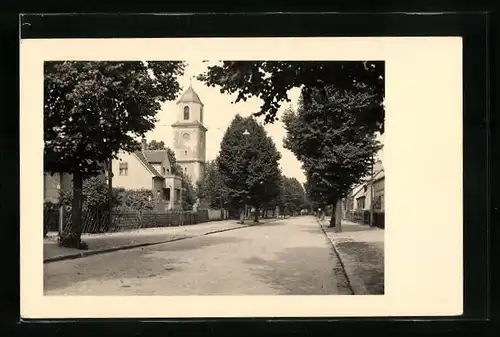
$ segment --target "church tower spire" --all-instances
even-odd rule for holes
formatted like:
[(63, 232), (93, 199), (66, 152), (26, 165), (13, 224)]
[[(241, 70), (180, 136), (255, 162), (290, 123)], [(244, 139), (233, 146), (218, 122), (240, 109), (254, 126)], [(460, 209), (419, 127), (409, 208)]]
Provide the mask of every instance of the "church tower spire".
[(205, 134), (207, 130), (203, 123), (203, 113), (204, 105), (199, 96), (194, 89), (190, 77), (190, 85), (177, 101), (177, 121), (172, 125), (174, 136), (174, 144), (173, 148), (176, 156), (177, 162), (181, 167), (185, 174), (191, 177), (192, 182), (195, 183), (203, 176), (204, 172), (206, 156), (206, 139)]

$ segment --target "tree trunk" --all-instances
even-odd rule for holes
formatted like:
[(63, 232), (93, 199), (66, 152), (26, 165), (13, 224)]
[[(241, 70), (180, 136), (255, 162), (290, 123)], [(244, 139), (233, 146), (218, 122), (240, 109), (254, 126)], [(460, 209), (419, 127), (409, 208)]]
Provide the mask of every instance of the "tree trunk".
[(259, 221), (259, 215), (260, 211), (258, 207), (254, 206), (255, 209), (254, 214), (254, 223), (258, 223)]
[(244, 224), (245, 218), (245, 209), (241, 208), (240, 209), (239, 211), (240, 215), (240, 223), (243, 224)]
[(83, 177), (81, 173), (77, 171), (73, 173), (73, 192), (72, 207), (71, 228), (63, 232), (60, 241), (60, 245), (65, 247), (81, 249), (88, 249), (87, 245), (81, 241), (82, 227), (82, 203), (83, 195), (82, 191), (83, 183)]
[(107, 230), (110, 230), (112, 225), (112, 221), (113, 199), (113, 188), (112, 181), (113, 177), (112, 168), (112, 159), (109, 159), (108, 164), (108, 205)]
[(339, 198), (332, 206), (332, 213), (329, 227), (333, 227), (335, 228), (335, 232), (340, 233), (342, 229), (341, 228), (341, 201)]

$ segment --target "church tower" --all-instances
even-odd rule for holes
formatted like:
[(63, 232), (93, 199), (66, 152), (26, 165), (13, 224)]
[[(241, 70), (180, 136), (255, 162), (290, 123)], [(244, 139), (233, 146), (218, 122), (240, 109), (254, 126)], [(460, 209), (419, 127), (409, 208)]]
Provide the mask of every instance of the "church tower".
[(180, 98), (177, 103), (177, 115), (176, 122), (172, 125), (174, 137), (174, 149), (177, 162), (181, 167), (184, 173), (191, 177), (193, 185), (203, 177), (206, 157), (206, 141), (205, 134), (207, 130), (203, 124), (203, 110), (204, 106), (198, 95), (190, 85), (189, 87)]

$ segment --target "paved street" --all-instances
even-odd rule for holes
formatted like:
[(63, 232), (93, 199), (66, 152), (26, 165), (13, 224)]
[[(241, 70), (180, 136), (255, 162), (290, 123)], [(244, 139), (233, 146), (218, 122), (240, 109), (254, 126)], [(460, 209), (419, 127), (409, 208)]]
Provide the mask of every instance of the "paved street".
[(297, 217), (260, 225), (152, 246), (44, 264), (44, 281), (45, 295), (293, 295), (320, 295), (335, 294), (346, 295), (351, 294), (339, 262), (328, 239), (324, 234), (313, 217)]

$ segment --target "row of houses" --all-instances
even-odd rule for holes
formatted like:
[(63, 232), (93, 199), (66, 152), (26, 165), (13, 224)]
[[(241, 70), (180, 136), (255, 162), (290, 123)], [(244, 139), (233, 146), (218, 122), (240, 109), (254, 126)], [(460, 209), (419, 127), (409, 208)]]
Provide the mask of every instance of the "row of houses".
[[(342, 210), (343, 218), (348, 219), (352, 213), (358, 213), (372, 210), (377, 213), (384, 213), (385, 209), (385, 172), (383, 162), (383, 148), (376, 154), (374, 164), (370, 174), (363, 179), (361, 183), (353, 187), (350, 191), (347, 197), (342, 200)], [(382, 144), (384, 140), (384, 135), (379, 135), (378, 139)]]
[(373, 169), (373, 178), (371, 175), (363, 180), (364, 181), (353, 188), (347, 197), (343, 199), (342, 205), (344, 217), (345, 218), (348, 212), (365, 211), (372, 210), (378, 212), (384, 212), (385, 204), (384, 192), (385, 190), (385, 172), (381, 161), (377, 161)]

